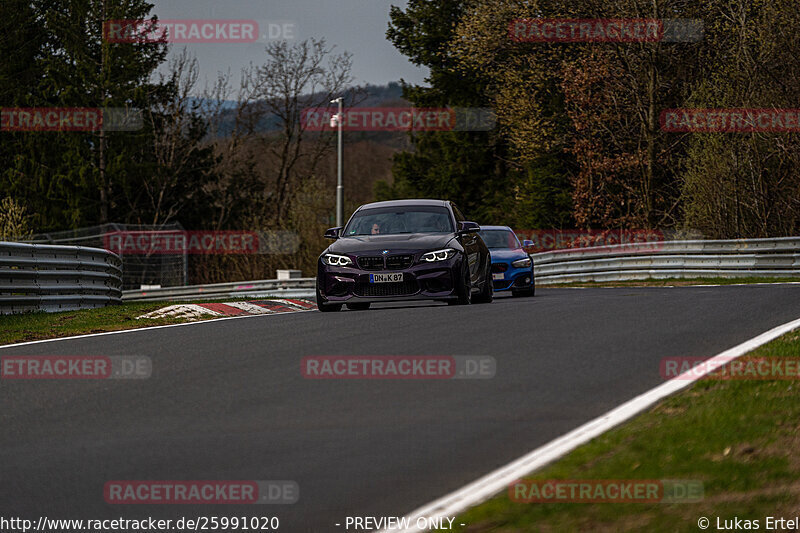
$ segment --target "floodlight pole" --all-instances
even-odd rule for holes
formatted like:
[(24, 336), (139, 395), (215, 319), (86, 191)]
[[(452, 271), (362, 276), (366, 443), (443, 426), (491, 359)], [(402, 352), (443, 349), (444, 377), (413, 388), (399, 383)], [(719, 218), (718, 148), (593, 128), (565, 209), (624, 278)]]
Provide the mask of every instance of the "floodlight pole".
[(336, 226), (339, 227), (343, 226), (343, 185), (342, 181), (343, 167), (343, 146), (342, 142), (343, 128), (343, 97), (338, 97), (330, 103), (338, 103), (338, 112), (337, 116), (338, 134), (337, 178), (336, 201)]

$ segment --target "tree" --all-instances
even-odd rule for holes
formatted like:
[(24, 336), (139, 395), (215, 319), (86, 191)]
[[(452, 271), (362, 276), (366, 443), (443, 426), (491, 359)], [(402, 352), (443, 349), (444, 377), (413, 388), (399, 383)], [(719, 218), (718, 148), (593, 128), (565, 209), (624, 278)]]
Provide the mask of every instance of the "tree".
[[(384, 199), (418, 196), (452, 199), (471, 217), (489, 221), (502, 215), (495, 197), (498, 188), (503, 188), (507, 172), (505, 161), (505, 145), (492, 131), (450, 131), (446, 132), (412, 132), (408, 135), (413, 148), (394, 157), (393, 184), (379, 183), (376, 187), (376, 198)], [(488, 101), (484, 94), (485, 81), (479, 77), (465, 77), (447, 47), (454, 36), (455, 25), (472, 2), (468, 0), (411, 0), (405, 11), (397, 7), (391, 9), (387, 37), (395, 47), (415, 64), (429, 67), (430, 75), (425, 79), (432, 87), (411, 86), (404, 84), (403, 95), (414, 107), (487, 107)]]
[[(103, 38), (104, 21), (119, 19), (147, 19), (153, 6), (143, 0), (35, 0), (10, 18), (23, 25), (12, 28), (12, 38), (0, 40), (0, 46), (13, 46), (18, 39), (27, 39), (26, 31), (32, 32), (33, 38), (25, 42), (36, 49), (20, 48), (28, 53), (23, 65), (11, 63), (12, 73), (21, 75), (15, 87), (17, 105), (31, 107), (147, 108), (151, 100), (162, 97), (164, 89), (149, 83), (150, 76), (166, 55), (166, 44), (153, 42), (113, 43)], [(145, 179), (147, 163), (134, 157), (137, 143), (144, 142), (151, 131), (146, 129), (138, 132), (81, 132), (3, 133), (3, 162), (0, 186), (30, 208), (42, 229), (72, 227), (107, 221), (126, 213), (118, 196), (121, 190)], [(3, 57), (14, 55), (17, 51), (8, 49)]]
[(19, 205), (11, 197), (5, 197), (0, 203), (0, 241), (26, 240), (32, 236), (32, 232), (29, 220), (25, 207)]
[[(253, 65), (243, 72), (236, 113), (235, 131), (227, 143), (228, 154), (235, 158), (237, 153), (258, 151), (269, 164), (245, 169), (248, 174), (256, 173), (258, 177), (250, 183), (250, 187), (256, 187), (249, 211), (253, 219), (278, 226), (284, 223), (292, 199), (292, 192), (305, 176), (313, 174), (322, 156), (331, 148), (332, 132), (312, 133), (301, 118), (303, 111), (308, 108), (330, 107), (332, 99), (347, 92), (353, 80), (351, 73), (352, 60), (349, 53), (336, 54), (323, 40), (311, 39), (292, 44), (285, 41), (273, 42), (266, 46), (266, 59), (262, 65)], [(259, 132), (259, 127), (270, 121), (277, 125), (277, 132)], [(357, 97), (356, 93), (350, 92), (345, 105), (352, 105)], [(222, 79), (221, 84), (226, 86), (228, 80)], [(218, 93), (226, 93), (225, 89), (217, 89)]]
[[(357, 88), (352, 89), (351, 57), (349, 53), (337, 53), (323, 40), (309, 39), (298, 43), (272, 42), (265, 47), (266, 57), (261, 65), (252, 65), (242, 72), (241, 83), (234, 95), (230, 74), (221, 74), (214, 86), (207, 90), (204, 100), (211, 103), (205, 113), (210, 119), (210, 130), (218, 163), (214, 171), (219, 179), (206, 187), (206, 196), (214, 199), (208, 210), (217, 227), (245, 228), (251, 231), (289, 230), (305, 237), (322, 234), (319, 219), (329, 212), (320, 189), (314, 202), (308, 204), (309, 190), (322, 187), (319, 168), (325, 156), (332, 151), (333, 130), (311, 131), (301, 116), (306, 108), (328, 108), (333, 98), (344, 95), (346, 108), (360, 101), (363, 96)], [(263, 255), (213, 258), (209, 263), (216, 263), (225, 272), (235, 272), (240, 279), (264, 278), (274, 268), (307, 267), (311, 248), (319, 241), (315, 238), (301, 245), (300, 253), (291, 255)], [(222, 104), (235, 99), (235, 105), (229, 109), (221, 109)]]
[(160, 75), (158, 86), (167, 89), (161, 98), (153, 100), (150, 107), (144, 113), (144, 121), (152, 134), (147, 137), (148, 142), (140, 143), (140, 151), (136, 155), (137, 160), (144, 162), (150, 167), (146, 180), (127, 180), (134, 185), (126, 188), (124, 192), (130, 211), (136, 218), (130, 222), (145, 223), (155, 225), (171, 222), (178, 218), (189, 227), (213, 227), (214, 221), (208, 218), (205, 206), (212, 201), (207, 194), (208, 187), (217, 179), (216, 171), (217, 159), (212, 145), (206, 138), (210, 127), (202, 112), (200, 101), (192, 96), (195, 89), (198, 76), (198, 61), (184, 49), (169, 62), (168, 73)]
[[(685, 227), (699, 231), (711, 238), (765, 237), (797, 235), (800, 227), (800, 144), (795, 133), (761, 131), (752, 133), (697, 133), (674, 136), (686, 146), (686, 156), (681, 177), (685, 209)], [(796, 108), (800, 97), (800, 55), (800, 36), (788, 29), (800, 22), (795, 3), (784, 0), (728, 0), (715, 4), (713, 14), (714, 23), (707, 26), (706, 38), (711, 45), (704, 60), (709, 67), (706, 78), (699, 82), (688, 99), (689, 107), (706, 108)]]
[[(40, 81), (44, 76), (41, 61), (48, 35), (41, 31), (41, 13), (32, 2), (25, 0), (8, 0), (0, 3), (0, 55), (3, 59), (0, 64), (0, 113), (3, 107), (20, 107), (46, 105), (43, 96), (37, 92)], [(20, 132), (0, 131), (0, 195), (12, 195), (15, 208), (24, 209), (25, 205), (37, 208), (37, 183), (19, 167), (26, 165), (19, 160), (45, 146), (40, 137)]]
[(549, 18), (690, 18), (698, 16), (699, 9), (683, 0), (614, 0), (610, 2), (583, 0), (578, 2), (509, 0), (491, 1), (477, 1), (460, 22), (452, 52), (466, 68), (487, 75), (492, 81), (489, 87), (504, 135), (509, 139), (513, 159), (525, 163), (564, 151), (571, 156), (564, 161), (563, 171), (570, 174), (575, 222), (580, 226), (607, 226), (650, 227), (676, 223), (678, 191), (676, 173), (667, 163), (675, 151), (668, 136), (659, 131), (658, 110), (675, 105), (694, 80), (698, 70), (698, 55), (702, 45), (653, 42), (607, 43), (516, 42), (509, 37), (509, 23), (516, 19)]

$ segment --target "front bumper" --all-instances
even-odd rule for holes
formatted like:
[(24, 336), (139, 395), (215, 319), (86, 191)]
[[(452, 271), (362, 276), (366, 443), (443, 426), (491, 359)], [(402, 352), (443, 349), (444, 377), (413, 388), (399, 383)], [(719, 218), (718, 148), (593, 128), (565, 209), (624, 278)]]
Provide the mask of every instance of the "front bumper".
[[(364, 270), (355, 265), (345, 267), (325, 265), (320, 261), (318, 265), (317, 284), (320, 295), (325, 302), (333, 303), (380, 302), (422, 300), (448, 300), (457, 298), (456, 283), (462, 272), (462, 259), (459, 254), (450, 259), (433, 263), (417, 264), (398, 270)], [(392, 283), (370, 283), (370, 274), (403, 274), (403, 281)]]
[(520, 290), (524, 290), (533, 287), (534, 283), (534, 275), (532, 267), (522, 268), (517, 268), (513, 267), (508, 263), (493, 263), (493, 265), (502, 264), (506, 265), (507, 269), (503, 272), (503, 279), (494, 279), (497, 270), (493, 268), (493, 283), (495, 291)]

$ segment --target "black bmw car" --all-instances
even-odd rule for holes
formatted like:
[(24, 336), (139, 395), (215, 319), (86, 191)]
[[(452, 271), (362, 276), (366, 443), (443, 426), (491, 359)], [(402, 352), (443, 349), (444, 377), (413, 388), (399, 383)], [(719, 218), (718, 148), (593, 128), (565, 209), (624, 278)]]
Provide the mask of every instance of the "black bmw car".
[(399, 200), (366, 204), (356, 210), (344, 228), (330, 228), (324, 235), (335, 240), (319, 257), (316, 289), (318, 308), (322, 311), (339, 311), (344, 303), (350, 309), (368, 309), (371, 303), (404, 300), (441, 300), (453, 304), (488, 303), (493, 299), (490, 252), (479, 234), (479, 224), (467, 220), (452, 202), (438, 200)]

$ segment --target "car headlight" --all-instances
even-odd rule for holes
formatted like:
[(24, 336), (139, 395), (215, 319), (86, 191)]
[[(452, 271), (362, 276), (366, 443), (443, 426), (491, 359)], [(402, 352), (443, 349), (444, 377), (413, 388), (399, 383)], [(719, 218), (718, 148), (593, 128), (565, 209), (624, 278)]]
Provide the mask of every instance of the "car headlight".
[(327, 265), (334, 266), (347, 266), (353, 264), (352, 260), (346, 256), (334, 254), (324, 254), (322, 257), (322, 262)]
[(425, 262), (432, 262), (443, 261), (451, 258), (455, 256), (457, 252), (453, 248), (444, 249), (428, 252), (423, 254), (420, 259)]
[(531, 266), (531, 260), (528, 256), (528, 258), (518, 260), (511, 263), (512, 266), (516, 268), (527, 268)]

